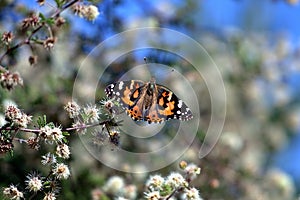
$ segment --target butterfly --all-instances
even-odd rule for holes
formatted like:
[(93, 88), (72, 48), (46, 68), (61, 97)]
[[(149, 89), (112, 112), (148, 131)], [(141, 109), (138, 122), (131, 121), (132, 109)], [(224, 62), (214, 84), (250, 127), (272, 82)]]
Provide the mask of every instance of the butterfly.
[(162, 85), (156, 84), (155, 80), (153, 77), (149, 82), (145, 82), (140, 80), (134, 80), (122, 81), (110, 84), (105, 89), (106, 94), (108, 98), (114, 99), (119, 102), (129, 116), (135, 121), (146, 121), (150, 124), (151, 123), (160, 123), (167, 120), (172, 119), (176, 119), (180, 120), (185, 121), (189, 120), (193, 118), (190, 108), (169, 89)]

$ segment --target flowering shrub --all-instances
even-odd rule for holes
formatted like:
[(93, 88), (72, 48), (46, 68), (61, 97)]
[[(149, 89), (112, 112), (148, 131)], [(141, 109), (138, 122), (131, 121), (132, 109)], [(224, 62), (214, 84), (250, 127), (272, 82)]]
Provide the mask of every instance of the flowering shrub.
[[(288, 48), (284, 40), (273, 49), (263, 42), (266, 38), (243, 36), (237, 33), (227, 36), (226, 41), (231, 48), (233, 55), (229, 55), (233, 63), (224, 61), (224, 55), (228, 56), (228, 52), (222, 48), (225, 42), (210, 36), (200, 36), (202, 40), (221, 67), (229, 94), (227, 122), (220, 140), (210, 155), (200, 161), (197, 154), (204, 137), (206, 123), (211, 116), (207, 109), (211, 102), (206, 100), (207, 96), (200, 87), (197, 92), (203, 104), (200, 110), (204, 110), (201, 125), (195, 141), (183, 156), (178, 168), (172, 165), (158, 171), (140, 174), (120, 173), (101, 165), (90, 158), (84, 150), (80, 150), (81, 145), (76, 145), (76, 138), (91, 134), (93, 145), (102, 145), (109, 144), (114, 154), (118, 154), (118, 148), (122, 141), (121, 122), (116, 120), (115, 116), (118, 112), (118, 105), (113, 100), (103, 99), (100, 103), (83, 105), (71, 100), (70, 83), (59, 76), (66, 73), (71, 77), (74, 69), (67, 65), (64, 69), (52, 67), (61, 61), (54, 58), (65, 51), (54, 54), (56, 49), (72, 40), (76, 43), (82, 42), (70, 35), (64, 36), (72, 24), (68, 16), (73, 14), (93, 24), (100, 14), (93, 2), (76, 0), (58, 0), (52, 1), (36, 0), (41, 9), (47, 7), (49, 12), (23, 11), (21, 6), (17, 8), (24, 18), (13, 28), (1, 32), (0, 65), (0, 98), (3, 104), (0, 119), (0, 168), (0, 198), (15, 199), (42, 199), (46, 200), (63, 199), (90, 199), (97, 200), (116, 199), (120, 200), (147, 199), (153, 200), (182, 199), (192, 200), (207, 199), (296, 199), (297, 189), (290, 175), (278, 169), (269, 168), (268, 163), (271, 153), (281, 148), (289, 139), (299, 123), (294, 103), (298, 100), (284, 93), (285, 84), (279, 81), (287, 77), (280, 77), (283, 64), (292, 61), (298, 65), (298, 52)], [(191, 28), (193, 24), (181, 14), (199, 7), (189, 5), (178, 11), (179, 18), (167, 14), (163, 20), (149, 19), (150, 24), (164, 23), (169, 20), (173, 23), (178, 21), (181, 16)], [(267, 108), (261, 100), (269, 87), (274, 87), (273, 104)], [(193, 85), (202, 85), (203, 81), (187, 69), (186, 75), (190, 78)], [(77, 49), (71, 46), (74, 55), (67, 58), (76, 60), (72, 64), (79, 62)], [(147, 145), (125, 141), (129, 149), (135, 145), (142, 149)], [(146, 144), (156, 150), (160, 145), (160, 141)], [(43, 70), (56, 75), (39, 78)], [(15, 66), (24, 66), (24, 59), (27, 64), (34, 67), (28, 69)], [(166, 136), (161, 136), (162, 141), (173, 134), (166, 131)], [(298, 0), (285, 0), (290, 4), (297, 4)], [(119, 71), (124, 70), (117, 65), (114, 70)], [(135, 166), (120, 166), (125, 170)], [(266, 84), (265, 88), (260, 88), (261, 81)], [(51, 68), (45, 61), (53, 61)], [(111, 19), (116, 25), (121, 20)], [(186, 61), (179, 64), (186, 68)], [(96, 127), (97, 131), (90, 132), (89, 130)], [(154, 15), (161, 15), (161, 11), (161, 7), (159, 12)], [(103, 97), (103, 93), (99, 92), (99, 96)], [(122, 1), (115, 1), (116, 5)], [(17, 104), (8, 99), (13, 99)], [(83, 90), (88, 88), (84, 85)]]

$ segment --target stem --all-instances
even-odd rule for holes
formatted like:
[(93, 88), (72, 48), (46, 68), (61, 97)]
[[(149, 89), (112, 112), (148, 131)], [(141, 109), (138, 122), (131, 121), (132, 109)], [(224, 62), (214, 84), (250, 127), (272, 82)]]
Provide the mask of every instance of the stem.
[(106, 124), (110, 122), (110, 120), (105, 120), (105, 121), (94, 124), (82, 125), (83, 126), (72, 127), (64, 129), (64, 131), (71, 131), (80, 129), (84, 129), (94, 127), (101, 125), (102, 125)]
[[(62, 129), (64, 131), (71, 131), (81, 129), (85, 129), (93, 127), (102, 125), (107, 124), (111, 122), (111, 120), (107, 120), (94, 124), (83, 125), (81, 126), (73, 127)], [(28, 132), (33, 133), (40, 133), (40, 129), (35, 129), (21, 128), (5, 127), (1, 127), (0, 130), (13, 130), (17, 132), (18, 131)]]
[(165, 200), (169, 200), (177, 191), (177, 189), (175, 189), (170, 195), (165, 198)]

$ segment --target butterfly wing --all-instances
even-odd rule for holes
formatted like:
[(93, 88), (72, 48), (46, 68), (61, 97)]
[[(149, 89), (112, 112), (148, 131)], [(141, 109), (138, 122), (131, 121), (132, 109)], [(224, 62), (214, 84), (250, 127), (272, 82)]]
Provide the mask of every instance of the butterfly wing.
[(156, 108), (160, 118), (164, 118), (165, 120), (174, 119), (185, 121), (192, 119), (193, 116), (191, 111), (189, 107), (180, 99), (169, 89), (164, 86), (160, 85), (157, 85), (157, 108)]
[(119, 102), (121, 105), (123, 109), (125, 109), (127, 114), (134, 120), (142, 120), (142, 115), (143, 117), (142, 111), (140, 106), (140, 102), (142, 101), (141, 95), (144, 87), (146, 87), (144, 82), (142, 81), (136, 80), (132, 80), (130, 81), (122, 81), (108, 85), (105, 90), (107, 97), (112, 98)]

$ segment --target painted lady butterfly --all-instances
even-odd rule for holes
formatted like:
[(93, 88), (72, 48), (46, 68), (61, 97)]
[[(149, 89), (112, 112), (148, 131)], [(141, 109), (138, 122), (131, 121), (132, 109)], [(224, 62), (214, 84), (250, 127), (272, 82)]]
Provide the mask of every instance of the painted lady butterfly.
[(107, 97), (117, 100), (122, 106), (126, 111), (127, 114), (135, 121), (141, 120), (149, 123), (160, 123), (166, 120), (173, 119), (177, 119), (185, 121), (192, 119), (193, 115), (192, 115), (191, 111), (184, 102), (180, 99), (169, 89), (164, 86), (155, 83), (155, 79), (153, 78), (148, 83), (138, 80), (122, 81), (108, 85), (105, 90)]

